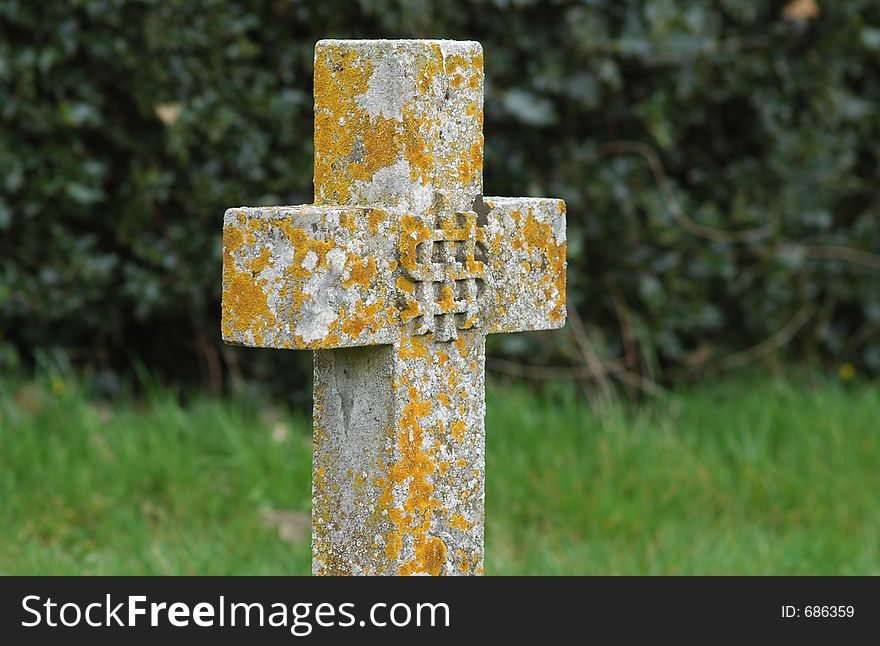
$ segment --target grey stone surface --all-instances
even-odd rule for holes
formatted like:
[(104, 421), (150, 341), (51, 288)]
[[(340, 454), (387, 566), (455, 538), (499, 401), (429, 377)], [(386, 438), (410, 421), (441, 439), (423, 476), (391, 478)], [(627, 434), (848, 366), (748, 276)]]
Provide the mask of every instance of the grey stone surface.
[(484, 480), (484, 340), (486, 334), (557, 328), (565, 322), (565, 205), (560, 199), (482, 197), (483, 60), (479, 43), (448, 41), (326, 41), (317, 43), (315, 58), (315, 205), (228, 209), (224, 220), (223, 337), (227, 342), (258, 347), (313, 349), (315, 355), (313, 498), (313, 571), (317, 574), (480, 574), (483, 570)]

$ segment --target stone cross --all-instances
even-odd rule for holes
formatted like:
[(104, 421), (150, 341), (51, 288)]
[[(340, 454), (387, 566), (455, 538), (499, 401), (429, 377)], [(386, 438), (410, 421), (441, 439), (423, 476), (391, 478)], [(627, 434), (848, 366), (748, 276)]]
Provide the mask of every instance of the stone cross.
[(481, 574), (483, 570), (484, 482), (484, 341), (487, 334), (558, 328), (565, 324), (565, 204), (559, 199), (482, 197), (483, 54), (479, 43), (441, 40), (322, 40), (316, 44), (314, 66), (314, 205), (232, 208), (224, 217), (222, 332), (224, 341), (247, 346), (314, 350), (313, 472), (313, 573), (318, 574)]

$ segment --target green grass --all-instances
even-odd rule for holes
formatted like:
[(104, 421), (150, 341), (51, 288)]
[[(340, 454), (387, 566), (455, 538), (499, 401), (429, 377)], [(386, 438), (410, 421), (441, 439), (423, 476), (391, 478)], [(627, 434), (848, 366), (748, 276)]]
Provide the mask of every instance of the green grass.
[[(573, 388), (557, 387), (537, 395), (521, 386), (490, 382), (487, 419), (487, 574), (880, 574), (880, 389), (875, 385), (755, 377), (720, 381), (680, 390), (637, 407), (618, 405), (601, 417), (594, 416)], [(0, 574), (303, 574), (309, 571), (310, 438), (308, 418), (244, 401), (220, 401), (197, 397), (183, 405), (174, 393), (155, 387), (143, 402), (128, 397), (110, 407), (92, 402), (83, 387), (56, 374), (28, 383), (0, 383)]]

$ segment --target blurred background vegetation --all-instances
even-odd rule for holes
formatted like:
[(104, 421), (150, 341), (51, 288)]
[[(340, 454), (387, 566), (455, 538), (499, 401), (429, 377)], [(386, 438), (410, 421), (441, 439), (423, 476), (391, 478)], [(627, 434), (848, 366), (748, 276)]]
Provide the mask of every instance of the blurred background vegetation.
[(478, 39), (484, 45), (486, 73), (486, 194), (560, 196), (568, 202), (570, 326), (556, 333), (498, 337), (490, 344), (490, 369), (536, 377), (584, 377), (591, 383), (619, 381), (634, 392), (701, 377), (759, 361), (801, 360), (844, 375), (880, 373), (880, 110), (880, 4), (874, 1), (658, 0), (486, 0), (471, 3), (418, 0), (361, 0), (357, 2), (80, 0), (40, 2), (1, 0), (0, 19), (0, 369), (29, 368), (40, 351), (91, 371), (97, 395), (114, 395), (135, 362), (167, 381), (223, 392), (238, 383), (261, 387), (307, 405), (310, 353), (223, 348), (219, 339), (221, 215), (228, 206), (310, 202), (312, 173), (312, 63), (314, 42), (321, 37), (437, 37)]
[(490, 337), (487, 406), (487, 573), (719, 574), (880, 574), (880, 332), (880, 4), (874, 0), (485, 0), (466, 3), (419, 0), (300, 1), (294, 0), (0, 0), (0, 574), (306, 573), (309, 569), (310, 353), (232, 348), (220, 344), (221, 220), (227, 206), (310, 203), (312, 191), (312, 63), (314, 42), (323, 37), (436, 37), (477, 39), (484, 45), (486, 77), (486, 194), (560, 196), (568, 202), (569, 324), (558, 332)]

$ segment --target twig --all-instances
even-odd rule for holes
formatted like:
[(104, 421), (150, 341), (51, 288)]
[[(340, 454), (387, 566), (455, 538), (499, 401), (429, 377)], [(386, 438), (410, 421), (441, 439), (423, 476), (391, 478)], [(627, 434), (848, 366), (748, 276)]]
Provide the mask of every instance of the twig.
[[(593, 370), (587, 365), (570, 366), (558, 366), (530, 365), (497, 358), (486, 358), (487, 369), (513, 376), (540, 381), (553, 380), (581, 380), (593, 378)], [(628, 371), (625, 366), (625, 358), (616, 358), (603, 365), (603, 371), (607, 374), (616, 378), (622, 382), (650, 394), (658, 394), (666, 391), (663, 387), (641, 375)]]
[(652, 173), (668, 211), (678, 225), (693, 235), (716, 242), (735, 243), (752, 242), (769, 237), (777, 231), (778, 227), (776, 223), (771, 223), (754, 229), (732, 232), (703, 225), (694, 221), (687, 216), (673, 195), (665, 169), (653, 147), (641, 142), (624, 140), (617, 140), (605, 143), (600, 154), (624, 154), (628, 153), (639, 155), (647, 160)]
[(596, 382), (600, 392), (600, 399), (607, 401), (611, 395), (611, 389), (601, 361), (590, 340), (585, 327), (577, 309), (572, 303), (567, 306), (569, 326), (586, 364), (590, 370), (591, 376)]
[(845, 357), (850, 355), (870, 338), (874, 334), (880, 331), (880, 321), (865, 321), (847, 341), (841, 355)]
[[(592, 378), (593, 372), (588, 365), (564, 366), (530, 365), (497, 358), (486, 358), (486, 365), (491, 370), (514, 376), (540, 381), (547, 380), (580, 380)], [(625, 370), (623, 359), (616, 359), (603, 366), (603, 371), (609, 374), (621, 372)]]
[(834, 260), (845, 261), (863, 265), (875, 269), (880, 270), (880, 256), (872, 253), (853, 248), (833, 245), (798, 245), (804, 252), (807, 257), (815, 259)]
[(243, 390), (245, 384), (245, 380), (235, 351), (223, 343), (220, 347), (222, 356), (230, 376), (232, 384), (234, 390), (239, 392)]
[(811, 304), (807, 304), (800, 309), (785, 325), (772, 335), (761, 342), (742, 351), (707, 362), (708, 370), (705, 374), (715, 374), (732, 369), (744, 366), (776, 351), (789, 342), (814, 314), (815, 306)]
[(638, 352), (636, 339), (630, 320), (628, 309), (624, 298), (619, 287), (613, 279), (609, 276), (605, 281), (606, 286), (610, 295), (621, 330), (621, 336), (623, 340), (627, 368), (632, 368), (638, 365)]

